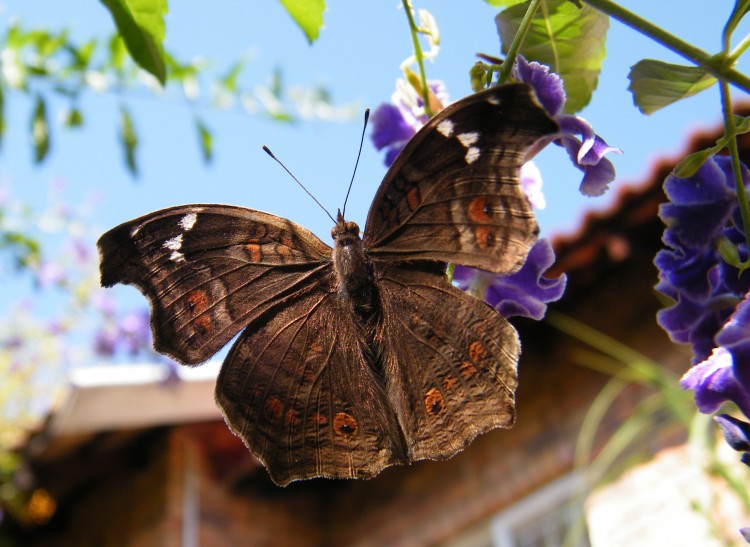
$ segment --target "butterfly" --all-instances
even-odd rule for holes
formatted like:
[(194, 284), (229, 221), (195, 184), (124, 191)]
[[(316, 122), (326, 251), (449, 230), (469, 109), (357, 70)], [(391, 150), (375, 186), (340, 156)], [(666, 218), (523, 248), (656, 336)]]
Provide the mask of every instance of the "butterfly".
[(409, 142), (385, 175), (369, 210), (362, 239), (358, 225), (339, 214), (332, 232), (333, 248), (293, 221), (260, 211), (229, 205), (183, 205), (157, 211), (123, 224), (104, 234), (99, 241), (101, 285), (133, 284), (149, 299), (155, 349), (187, 365), (202, 364), (240, 332), (222, 366), (214, 395), (229, 427), (266, 467), (273, 481), (279, 485), (314, 477), (344, 478), (373, 477), (389, 465), (452, 457), (478, 435), (495, 428), (511, 426), (515, 419), (516, 368), (520, 347), (516, 330), (490, 306), (453, 286), (446, 277), (446, 263), (452, 262), (501, 274), (518, 270), (539, 231), (519, 181), (519, 170), (539, 141), (558, 130), (524, 83), (490, 88), (453, 103), (433, 117)]

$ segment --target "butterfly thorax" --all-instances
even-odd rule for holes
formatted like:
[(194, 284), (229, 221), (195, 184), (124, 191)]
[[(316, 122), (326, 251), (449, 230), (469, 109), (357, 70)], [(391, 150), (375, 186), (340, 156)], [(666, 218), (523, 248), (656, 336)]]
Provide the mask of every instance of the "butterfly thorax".
[(355, 222), (345, 221), (339, 212), (338, 222), (330, 232), (334, 241), (333, 262), (337, 278), (339, 293), (344, 297), (349, 298), (356, 312), (362, 315), (370, 315), (374, 309), (375, 303), (374, 287), (371, 262), (364, 250), (364, 246), (359, 234), (359, 227)]

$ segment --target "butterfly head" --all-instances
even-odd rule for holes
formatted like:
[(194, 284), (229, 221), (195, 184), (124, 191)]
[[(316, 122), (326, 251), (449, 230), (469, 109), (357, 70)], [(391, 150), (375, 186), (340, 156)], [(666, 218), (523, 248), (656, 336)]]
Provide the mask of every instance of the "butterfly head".
[(339, 210), (337, 217), (337, 222), (331, 231), (331, 235), (337, 246), (345, 246), (352, 243), (352, 242), (360, 240), (360, 230), (358, 225), (352, 221), (346, 221)]

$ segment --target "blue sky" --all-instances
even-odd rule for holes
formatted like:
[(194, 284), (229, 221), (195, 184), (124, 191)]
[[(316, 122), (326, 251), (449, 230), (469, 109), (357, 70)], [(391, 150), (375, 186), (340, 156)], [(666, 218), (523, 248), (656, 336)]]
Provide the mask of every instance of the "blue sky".
[[(45, 198), (51, 179), (65, 180), (68, 200), (75, 202), (92, 189), (102, 190), (103, 199), (92, 220), (101, 231), (133, 217), (174, 204), (202, 202), (229, 203), (268, 211), (295, 220), (329, 241), (330, 220), (260, 148), (266, 143), (331, 211), (341, 206), (354, 163), (362, 121), (358, 114), (348, 123), (308, 122), (285, 126), (235, 111), (222, 112), (200, 111), (215, 135), (216, 156), (213, 165), (205, 166), (200, 157), (190, 111), (172, 90), (162, 99), (151, 97), (125, 98), (133, 113), (142, 144), (139, 154), (141, 177), (134, 182), (125, 171), (115, 132), (121, 96), (89, 93), (84, 97), (85, 129), (72, 133), (53, 126), (54, 142), (50, 157), (40, 168), (32, 165), (28, 129), (32, 103), (19, 92), (5, 98), (9, 127), (0, 159), (0, 183), (9, 185), (14, 195), (32, 204)], [(278, 2), (217, 2), (170, 2), (166, 46), (184, 60), (200, 55), (222, 68), (246, 53), (252, 57), (245, 83), (265, 82), (274, 67), (282, 67), (288, 85), (326, 84), (337, 102), (373, 108), (391, 97), (401, 61), (412, 52), (405, 18), (398, 1), (370, 3), (330, 0), (320, 40), (310, 47)], [(646, 118), (636, 109), (627, 90), (627, 69), (644, 56), (679, 62), (679, 58), (613, 20), (609, 33), (608, 54), (592, 104), (582, 113), (609, 143), (624, 150), (624, 155), (612, 157), (619, 175), (614, 188), (644, 177), (654, 159), (678, 153), (689, 131), (719, 123), (718, 91), (714, 89)], [(445, 80), (452, 100), (470, 93), (467, 73), (477, 51), (498, 54), (499, 46), (493, 19), (496, 10), (479, 0), (451, 1), (414, 2), (417, 8), (428, 8), (436, 18), (442, 35), (442, 50), (436, 62), (427, 65), (428, 78)], [(734, 2), (707, 2), (635, 0), (620, 3), (701, 48), (712, 51), (718, 48), (721, 27)], [(581, 174), (570, 165), (561, 148), (552, 147), (539, 158), (549, 207), (538, 215), (545, 236), (575, 229), (583, 210), (604, 207), (609, 199), (584, 198), (576, 193)], [(36, 0), (0, 4), (0, 19), (5, 25), (16, 16), (27, 26), (68, 27), (80, 40), (108, 34), (113, 25), (104, 7), (95, 0)], [(370, 202), (385, 171), (380, 154), (366, 144), (348, 208), (348, 216), (362, 225)], [(60, 119), (61, 103), (50, 112), (53, 120)]]

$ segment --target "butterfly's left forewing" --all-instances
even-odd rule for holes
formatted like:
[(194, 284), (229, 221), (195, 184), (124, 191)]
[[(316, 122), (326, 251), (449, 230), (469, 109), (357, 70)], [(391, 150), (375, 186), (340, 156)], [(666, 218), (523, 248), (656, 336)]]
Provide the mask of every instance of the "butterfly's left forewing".
[(161, 210), (121, 225), (103, 235), (98, 242), (101, 258), (101, 283), (108, 287), (117, 283), (132, 284), (148, 297), (152, 308), (152, 327), (156, 349), (188, 364), (200, 363), (212, 356), (244, 327), (279, 307), (291, 305), (331, 272), (331, 249), (307, 230), (287, 220), (265, 213), (239, 207), (219, 205), (188, 205)]

